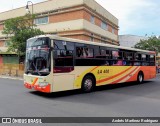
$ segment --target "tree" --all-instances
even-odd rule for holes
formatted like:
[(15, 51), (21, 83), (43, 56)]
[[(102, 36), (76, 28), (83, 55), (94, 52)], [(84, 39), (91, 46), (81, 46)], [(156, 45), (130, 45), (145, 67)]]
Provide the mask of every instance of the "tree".
[(152, 37), (148, 37), (150, 38), (146, 40), (140, 40), (140, 42), (135, 45), (135, 48), (141, 49), (145, 50), (156, 51), (157, 55), (160, 51), (160, 38), (155, 36), (150, 36)]
[(37, 35), (40, 35), (45, 33), (39, 29), (37, 29), (35, 25), (34, 26), (33, 21), (35, 17), (35, 15), (27, 14), (27, 15), (6, 20), (4, 23), (4, 28), (2, 32), (2, 33), (7, 35), (8, 38), (9, 36), (9, 43), (8, 52), (14, 52), (19, 56), (24, 56), (25, 54), (26, 44), (26, 40)]

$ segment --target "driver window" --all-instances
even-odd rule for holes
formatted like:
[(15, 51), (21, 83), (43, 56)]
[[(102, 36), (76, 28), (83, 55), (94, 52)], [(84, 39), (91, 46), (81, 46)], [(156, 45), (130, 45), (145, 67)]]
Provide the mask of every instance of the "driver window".
[(57, 67), (62, 67), (73, 66), (73, 57), (74, 43), (70, 42), (58, 41), (60, 40), (56, 41), (55, 40), (54, 47), (54, 66)]

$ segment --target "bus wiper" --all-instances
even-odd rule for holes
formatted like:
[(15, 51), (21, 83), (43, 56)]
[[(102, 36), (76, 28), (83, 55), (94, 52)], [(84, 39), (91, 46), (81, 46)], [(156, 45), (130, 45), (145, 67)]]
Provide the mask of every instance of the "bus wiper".
[(41, 76), (41, 74), (38, 70), (36, 64), (35, 66), (34, 62), (32, 62), (33, 66), (34, 66), (36, 71), (38, 74), (39, 75)]

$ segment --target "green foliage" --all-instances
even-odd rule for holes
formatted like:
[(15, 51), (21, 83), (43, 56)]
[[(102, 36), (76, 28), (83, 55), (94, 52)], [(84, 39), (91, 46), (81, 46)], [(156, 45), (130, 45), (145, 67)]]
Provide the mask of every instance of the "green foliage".
[(35, 15), (33, 15), (27, 14), (27, 15), (20, 17), (9, 19), (4, 22), (4, 28), (2, 33), (7, 35), (10, 39), (9, 41), (10, 41), (8, 49), (8, 52), (14, 52), (18, 54), (19, 56), (23, 56), (25, 55), (26, 41), (28, 39), (37, 35), (40, 35), (45, 33), (41, 31), (42, 30), (36, 28), (36, 27), (33, 23), (33, 21), (35, 17)]
[(152, 36), (150, 37), (148, 38), (150, 39), (144, 40), (140, 40), (140, 42), (135, 45), (135, 48), (141, 49), (145, 50), (156, 51), (157, 55), (160, 51), (160, 37)]

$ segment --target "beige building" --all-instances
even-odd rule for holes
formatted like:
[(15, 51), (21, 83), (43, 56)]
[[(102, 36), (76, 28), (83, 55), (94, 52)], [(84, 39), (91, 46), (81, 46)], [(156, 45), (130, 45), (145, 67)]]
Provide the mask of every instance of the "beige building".
[[(39, 28), (48, 34), (56, 34), (64, 37), (68, 37), (78, 39), (91, 41), (107, 43), (118, 45), (119, 45), (118, 38), (118, 19), (110, 13), (95, 1), (93, 0), (50, 0), (39, 3), (33, 5), (33, 13), (38, 15), (38, 18), (35, 19), (34, 22), (37, 26), (37, 28)], [(6, 50), (7, 42), (6, 44), (7, 39), (6, 35), (2, 35), (3, 25), (4, 21), (11, 18), (15, 18), (16, 17), (25, 15), (26, 13), (25, 7), (22, 7), (8, 11), (0, 13), (0, 48), (1, 52)], [(29, 6), (29, 9), (31, 13), (32, 11), (32, 6)]]

